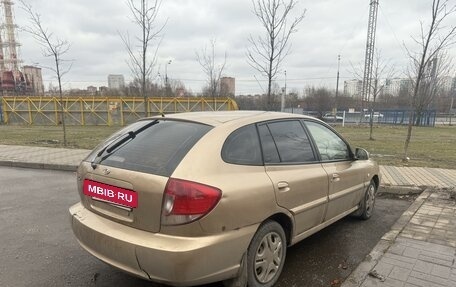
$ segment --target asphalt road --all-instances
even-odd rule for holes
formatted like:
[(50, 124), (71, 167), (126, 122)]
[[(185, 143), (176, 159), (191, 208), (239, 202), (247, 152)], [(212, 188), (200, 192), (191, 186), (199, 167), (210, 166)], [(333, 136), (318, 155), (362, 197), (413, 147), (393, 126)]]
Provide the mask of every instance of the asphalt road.
[[(0, 167), (0, 287), (41, 286), (142, 286), (155, 287), (159, 285), (132, 277), (108, 266), (96, 259), (80, 248), (73, 236), (69, 223), (68, 208), (79, 200), (75, 188), (76, 184), (75, 173)], [(389, 230), (391, 226), (410, 204), (410, 200), (395, 198), (378, 198), (372, 219), (363, 221), (348, 217), (321, 231), (289, 249), (283, 273), (276, 286), (281, 287), (326, 286), (337, 287), (356, 267), (375, 245), (383, 234)], [(209, 287), (220, 287), (219, 282)]]

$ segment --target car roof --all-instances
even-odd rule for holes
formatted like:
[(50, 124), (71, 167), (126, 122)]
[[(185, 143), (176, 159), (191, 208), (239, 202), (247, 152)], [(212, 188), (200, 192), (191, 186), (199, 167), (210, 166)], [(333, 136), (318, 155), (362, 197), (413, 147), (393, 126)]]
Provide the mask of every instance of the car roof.
[(182, 120), (192, 121), (214, 126), (218, 126), (227, 123), (233, 123), (237, 122), (241, 123), (254, 122), (277, 119), (294, 118), (301, 118), (316, 119), (313, 117), (296, 114), (276, 112), (262, 111), (208, 111), (206, 112), (195, 112), (181, 113), (165, 115), (165, 118), (177, 119)]

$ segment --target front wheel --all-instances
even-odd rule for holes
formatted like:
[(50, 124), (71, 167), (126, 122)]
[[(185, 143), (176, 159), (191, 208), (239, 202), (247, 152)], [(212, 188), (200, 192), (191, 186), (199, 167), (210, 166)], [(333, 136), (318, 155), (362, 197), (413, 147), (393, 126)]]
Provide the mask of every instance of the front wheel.
[(365, 220), (369, 219), (372, 215), (374, 208), (375, 203), (376, 191), (377, 187), (373, 181), (371, 181), (367, 188), (365, 192), (364, 198), (361, 200), (359, 208), (354, 214), (356, 216), (360, 218)]
[(282, 271), (286, 255), (286, 239), (284, 231), (281, 225), (274, 221), (268, 221), (261, 225), (251, 242), (247, 254), (247, 278), (249, 287), (270, 287), (274, 285), (278, 279)]

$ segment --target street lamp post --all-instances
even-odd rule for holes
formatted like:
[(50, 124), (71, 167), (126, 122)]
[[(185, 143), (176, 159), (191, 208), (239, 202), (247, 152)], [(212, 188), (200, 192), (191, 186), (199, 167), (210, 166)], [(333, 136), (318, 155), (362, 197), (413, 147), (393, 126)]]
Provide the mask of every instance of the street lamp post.
[(339, 84), (339, 78), (340, 62), (341, 57), (342, 56), (338, 55), (338, 60), (337, 77), (336, 87), (335, 100), (335, 110), (334, 112), (336, 116), (337, 114), (338, 104), (338, 100)]
[(3, 102), (3, 90), (1, 95), (0, 93), (0, 125), (3, 124), (3, 112), (2, 108)]
[(168, 81), (167, 70), (168, 64), (169, 66), (172, 62), (172, 60), (170, 60), (166, 63), (165, 68), (165, 88), (166, 96), (169, 96), (168, 91)]
[(287, 73), (285, 69), (284, 73), (285, 77), (285, 80), (283, 92), (281, 98), (281, 112), (284, 112), (285, 104), (285, 100), (287, 85)]
[(455, 79), (453, 86), (451, 96), (451, 100), (449, 112), (450, 119), (449, 121), (449, 125), (452, 126), (452, 117), (455, 112), (453, 108), (454, 100), (454, 99), (456, 96), (456, 81)]

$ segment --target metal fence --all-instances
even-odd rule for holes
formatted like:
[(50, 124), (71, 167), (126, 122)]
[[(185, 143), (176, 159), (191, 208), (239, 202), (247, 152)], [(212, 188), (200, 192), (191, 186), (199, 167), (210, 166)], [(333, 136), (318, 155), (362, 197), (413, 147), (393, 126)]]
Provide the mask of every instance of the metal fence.
[[(110, 98), (90, 97), (65, 97), (62, 102), (65, 116), (65, 123), (71, 125), (125, 125), (133, 122), (145, 116), (144, 107), (144, 98), (126, 98), (114, 97)], [(2, 97), (0, 103), (0, 112), (2, 112), (2, 119), (4, 124), (17, 125), (57, 125), (61, 123), (60, 101), (58, 97)], [(185, 112), (204, 111), (213, 111), (238, 110), (236, 102), (230, 98), (178, 97), (180, 98), (149, 98), (147, 102), (148, 106), (148, 112), (147, 116), (151, 116), (164, 114)]]
[[(437, 115), (436, 111), (430, 110), (423, 111), (419, 116), (413, 111), (405, 110), (380, 110), (376, 111), (372, 114), (367, 111), (363, 113), (359, 112), (348, 112), (338, 111), (337, 115), (341, 122), (342, 120), (342, 116), (345, 123), (369, 123), (371, 115), (373, 117), (373, 122), (377, 124), (404, 125), (408, 125), (409, 121), (413, 120), (414, 125), (419, 126), (435, 126), (437, 119)], [(319, 113), (312, 111), (303, 111), (303, 114), (319, 117)], [(328, 117), (327, 121), (332, 121), (332, 117)], [(331, 114), (330, 112), (325, 114)], [(325, 117), (322, 119), (325, 120)]]
[(377, 111), (372, 114), (372, 116), (370, 112), (360, 113), (346, 113), (346, 122), (354, 122), (369, 123), (371, 115), (373, 118), (373, 122), (381, 124), (402, 125), (408, 125), (411, 119), (416, 126), (434, 126), (436, 118), (436, 111), (424, 111), (418, 116), (415, 112), (406, 110), (383, 110), (381, 111)]

